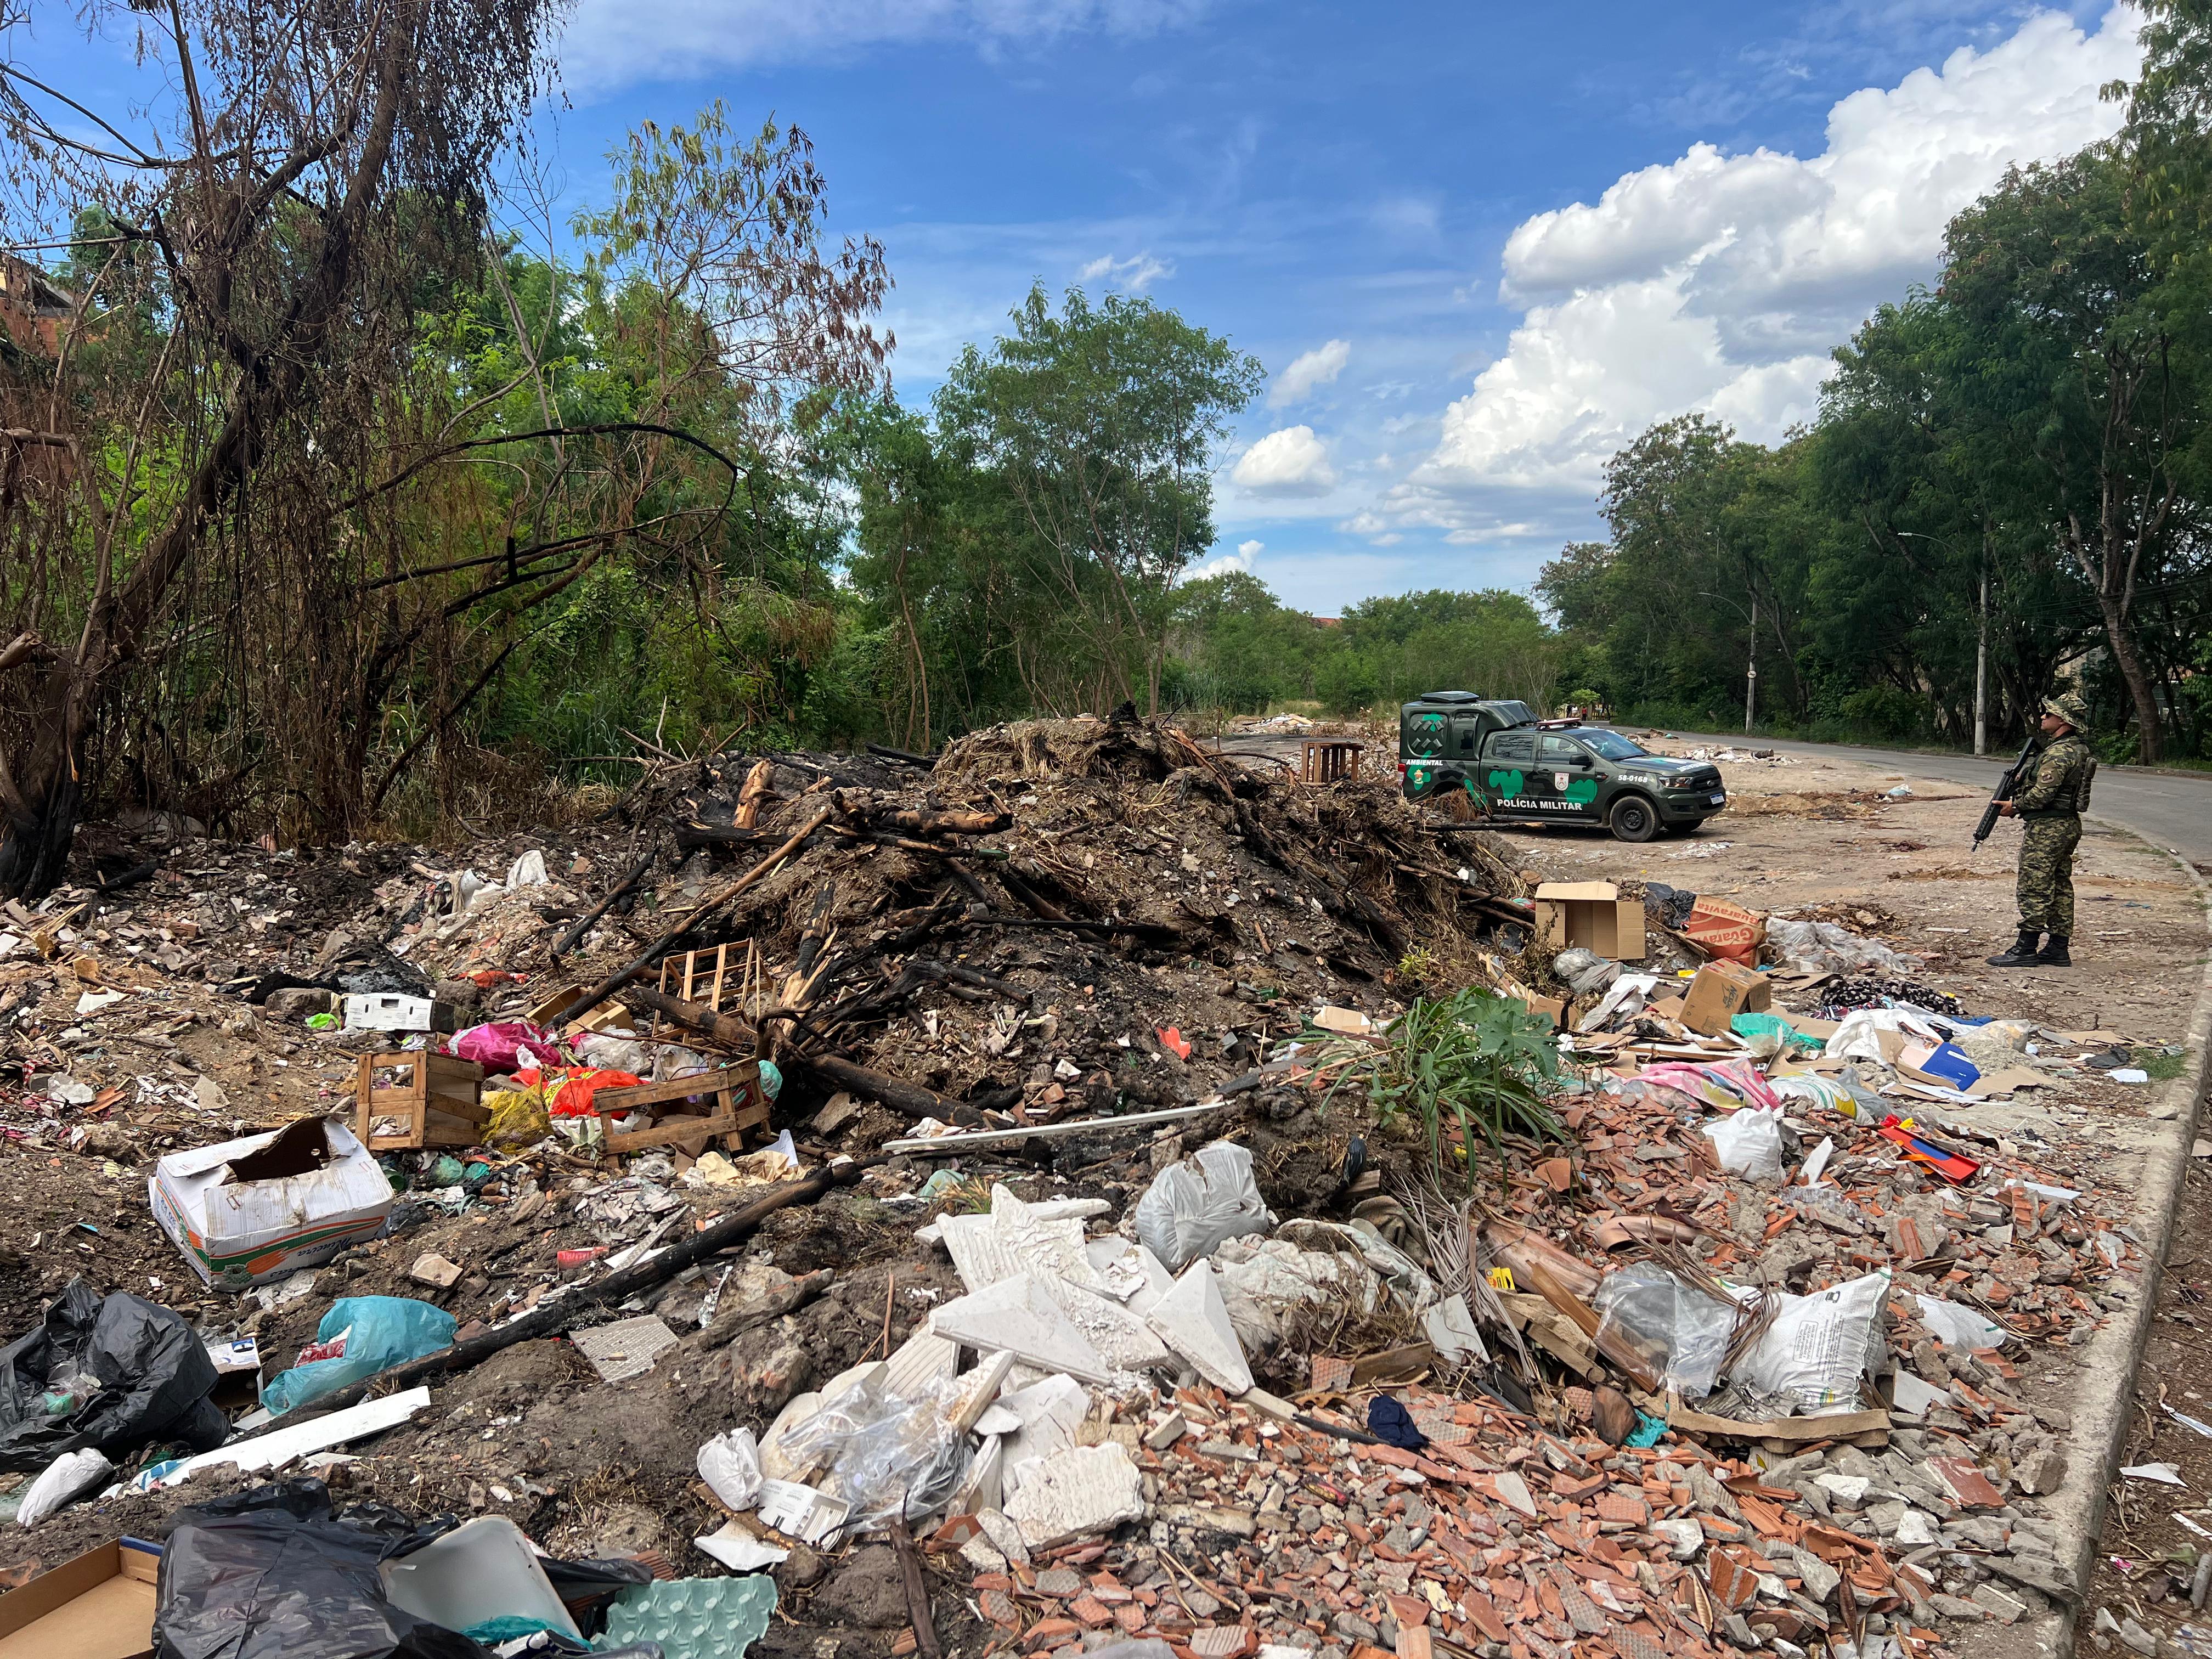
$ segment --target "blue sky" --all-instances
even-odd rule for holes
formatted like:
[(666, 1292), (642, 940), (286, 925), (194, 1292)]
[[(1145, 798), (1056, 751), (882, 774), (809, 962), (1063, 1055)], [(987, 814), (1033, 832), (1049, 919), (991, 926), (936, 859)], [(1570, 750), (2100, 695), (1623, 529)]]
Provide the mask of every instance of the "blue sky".
[(897, 283), (886, 318), (901, 341), (893, 371), (901, 398), (922, 404), (962, 343), (990, 337), (1032, 281), (1137, 289), (1260, 356), (1273, 377), (1221, 460), (1218, 555), (1249, 567), (1291, 603), (1328, 613), (1365, 595), (1427, 586), (1524, 586), (1561, 542), (1596, 530), (1592, 497), (1603, 458), (1655, 418), (1704, 407), (1764, 440), (1811, 414), (1826, 354), (1874, 305), (1931, 274), (1943, 221), (2015, 161), (2067, 152), (2117, 124), (2095, 89), (2136, 64), (2130, 13), (1912, 0), (1830, 0), (1817, 5), (1334, 6), (1206, 0), (581, 0), (560, 48), (567, 106), (545, 112), (541, 133), (565, 207), (598, 199), (606, 149), (642, 118), (678, 122), (718, 95), (742, 122), (771, 112), (811, 133), (830, 185), (833, 228), (881, 239)]

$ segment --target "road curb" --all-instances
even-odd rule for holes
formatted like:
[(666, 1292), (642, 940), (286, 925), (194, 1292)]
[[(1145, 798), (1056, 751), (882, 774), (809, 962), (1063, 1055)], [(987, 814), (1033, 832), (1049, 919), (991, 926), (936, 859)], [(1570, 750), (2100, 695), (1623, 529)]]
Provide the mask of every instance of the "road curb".
[[(2066, 1480), (2045, 1503), (2063, 1538), (2070, 1540), (2070, 1557), (2060, 1562), (2081, 1594), (2074, 1605), (2063, 1605), (2038, 1633), (2043, 1659), (2063, 1659), (2072, 1653), (2092, 1577), (2110, 1486), (2120, 1464), (2139, 1368), (2151, 1333), (2209, 1068), (2212, 1066), (2212, 959), (2207, 959), (2184, 1040), (2192, 1060), (2183, 1076), (2158, 1085), (2153, 1105), (2176, 1107), (2173, 1131), (2146, 1157), (2130, 1223), (2140, 1239), (2144, 1264), (2141, 1283), (2125, 1313), (2108, 1321), (2080, 1358), (2080, 1380), (2071, 1402), (2070, 1455)], [(2192, 884), (2205, 915), (2207, 943), (2212, 943), (2212, 887), (2186, 858), (2159, 848), (2175, 860)], [(2099, 813), (2087, 817), (2158, 847), (2130, 825)]]

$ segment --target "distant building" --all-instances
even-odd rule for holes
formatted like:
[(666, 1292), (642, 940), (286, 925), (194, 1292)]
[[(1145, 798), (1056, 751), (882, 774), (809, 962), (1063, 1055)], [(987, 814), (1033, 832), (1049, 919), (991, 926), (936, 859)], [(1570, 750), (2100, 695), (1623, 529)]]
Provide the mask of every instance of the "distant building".
[(12, 255), (0, 255), (0, 328), (4, 328), (9, 342), (24, 352), (50, 358), (58, 356), (62, 331), (75, 307), (75, 296), (59, 288), (28, 262)]
[(1318, 628), (1328, 629), (1340, 629), (1342, 625), (1340, 617), (1315, 616), (1310, 617), (1312, 623)]

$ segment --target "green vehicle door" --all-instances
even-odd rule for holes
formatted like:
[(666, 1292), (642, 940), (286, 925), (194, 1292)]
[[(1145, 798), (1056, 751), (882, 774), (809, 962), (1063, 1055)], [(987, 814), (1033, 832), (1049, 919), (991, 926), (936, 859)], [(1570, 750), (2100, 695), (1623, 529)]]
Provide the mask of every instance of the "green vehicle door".
[(1552, 799), (1545, 816), (1585, 819), (1595, 817), (1601, 777), (1595, 757), (1583, 744), (1573, 738), (1547, 732), (1539, 738), (1536, 770)]
[(1479, 788), (1492, 810), (1509, 817), (1517, 814), (1539, 815), (1542, 810), (1537, 802), (1534, 733), (1518, 732), (1495, 733), (1487, 745), (1485, 758), (1477, 775)]

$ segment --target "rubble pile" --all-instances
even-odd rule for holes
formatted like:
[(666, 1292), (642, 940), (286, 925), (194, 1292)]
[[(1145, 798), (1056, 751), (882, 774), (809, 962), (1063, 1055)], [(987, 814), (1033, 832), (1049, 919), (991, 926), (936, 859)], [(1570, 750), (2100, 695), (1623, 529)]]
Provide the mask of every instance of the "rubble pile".
[(404, 847), (282, 855), (189, 842), (8, 916), (0, 939), (1, 1127), (27, 1237), (0, 1256), (0, 1516), (46, 1566), (124, 1536), (178, 1539), (173, 1616), (219, 1626), (235, 1612), (203, 1552), (402, 1552), (422, 1572), (349, 1577), (362, 1618), (428, 1623), (466, 1652), (723, 1632), (723, 1651), (817, 1656), (820, 1631), (867, 1632), (861, 1651), (1065, 1650), (1164, 1642), (1175, 1659), (1551, 1659), (1764, 1652), (1921, 1659), (1958, 1620), (2014, 1621), (2075, 1595), (2045, 1501), (2065, 1476), (2069, 1425), (2036, 1371), (2134, 1297), (2142, 1252), (2075, 1152), (1970, 1109), (2056, 1084), (2125, 1078), (2126, 1038), (1970, 1013), (1868, 911), (1772, 917), (1662, 884), (1525, 882), (1486, 833), (1424, 819), (1382, 781), (1302, 784), (1127, 714), (977, 732), (937, 757), (788, 756), (659, 768), (603, 824), (458, 859)]

